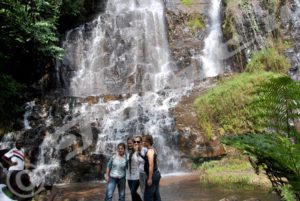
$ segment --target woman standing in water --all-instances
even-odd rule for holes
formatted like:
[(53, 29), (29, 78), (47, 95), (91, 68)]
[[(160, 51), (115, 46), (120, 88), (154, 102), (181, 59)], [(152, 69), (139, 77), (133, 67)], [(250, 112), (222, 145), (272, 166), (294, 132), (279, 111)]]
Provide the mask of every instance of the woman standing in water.
[(143, 141), (144, 145), (147, 149), (147, 152), (145, 156), (145, 163), (144, 167), (147, 178), (146, 184), (144, 197), (144, 201), (161, 201), (160, 193), (159, 188), (159, 184), (161, 176), (159, 171), (158, 168), (157, 154), (153, 147), (153, 139), (152, 135), (147, 135), (143, 136)]
[(123, 143), (119, 143), (117, 147), (117, 152), (116, 154), (112, 156), (107, 165), (105, 179), (107, 181), (106, 194), (105, 201), (112, 201), (113, 196), (116, 186), (118, 186), (119, 197), (119, 201), (125, 201), (125, 195), (126, 177), (125, 179), (126, 171), (126, 166), (127, 162), (125, 152), (125, 144)]

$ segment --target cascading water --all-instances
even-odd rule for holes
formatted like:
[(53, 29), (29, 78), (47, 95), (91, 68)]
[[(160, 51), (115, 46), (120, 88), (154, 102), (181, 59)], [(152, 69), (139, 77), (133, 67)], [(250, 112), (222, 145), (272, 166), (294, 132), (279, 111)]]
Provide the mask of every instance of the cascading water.
[(97, 20), (69, 32), (63, 45), (66, 53), (64, 61), (64, 65), (70, 66), (74, 71), (74, 75), (70, 81), (70, 96), (78, 97), (105, 94), (116, 94), (131, 93), (145, 91), (157, 91), (163, 89), (167, 84), (168, 78), (171, 74), (169, 66), (169, 54), (164, 21), (163, 7), (162, 2), (158, 0), (152, 1), (121, 1), (113, 0), (108, 2), (105, 14), (100, 15)]
[(295, 0), (296, 6), (297, 4), (298, 10), (300, 7), (300, 1), (299, 0)]
[(223, 65), (223, 61), (224, 45), (222, 45), (222, 37), (221, 22), (221, 18), (220, 13), (222, 0), (211, 0), (211, 5), (209, 11), (210, 25), (209, 29), (209, 33), (207, 37), (204, 42), (204, 47), (202, 55), (200, 56), (203, 66), (203, 70), (206, 78), (207, 77), (214, 77), (218, 75), (223, 73), (224, 70)]
[[(106, 11), (92, 22), (84, 25), (68, 32), (62, 47), (66, 50), (64, 59), (58, 68), (66, 68), (71, 69), (72, 74), (66, 96), (86, 98), (96, 97), (97, 101), (92, 104), (88, 103), (82, 103), (78, 106), (72, 107), (68, 104), (64, 105), (65, 112), (71, 113), (63, 121), (64, 125), (60, 127), (56, 126), (53, 134), (46, 135), (44, 141), (40, 147), (40, 153), (37, 164), (37, 172), (43, 169), (48, 175), (60, 166), (57, 158), (61, 157), (60, 150), (68, 147), (77, 140), (78, 136), (70, 134), (69, 129), (75, 126), (79, 127), (82, 143), (79, 148), (64, 156), (64, 160), (69, 160), (78, 154), (88, 150), (96, 154), (111, 155), (119, 142), (125, 141), (128, 136), (139, 135), (146, 133), (152, 134), (155, 139), (155, 145), (161, 158), (160, 167), (163, 172), (179, 171), (180, 167), (180, 156), (176, 149), (176, 133), (174, 120), (170, 114), (170, 109), (176, 105), (181, 97), (188, 89), (185, 84), (175, 78), (169, 58), (169, 54), (164, 17), (164, 8), (162, 0), (131, 0), (127, 1), (111, 0), (107, 4)], [(52, 117), (48, 117), (48, 122), (52, 123)], [(114, 100), (108, 100), (110, 96)]]
[(35, 101), (33, 101), (26, 103), (25, 109), (26, 111), (24, 114), (24, 122), (23, 120), (24, 124), (24, 127), (27, 131), (27, 129), (31, 129), (31, 127), (29, 123), (28, 117), (31, 115), (33, 107), (34, 107), (35, 103)]

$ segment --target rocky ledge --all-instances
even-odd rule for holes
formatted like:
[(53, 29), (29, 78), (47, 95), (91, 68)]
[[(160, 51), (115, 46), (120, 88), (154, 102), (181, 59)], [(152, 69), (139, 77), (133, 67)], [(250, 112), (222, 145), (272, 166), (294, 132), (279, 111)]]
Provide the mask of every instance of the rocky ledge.
[(179, 148), (185, 156), (194, 160), (200, 160), (204, 158), (212, 158), (224, 155), (225, 151), (223, 147), (220, 143), (218, 139), (209, 140), (205, 136), (201, 131), (198, 124), (196, 111), (193, 104), (196, 98), (202, 94), (208, 89), (214, 86), (216, 83), (217, 78), (212, 78), (197, 84), (193, 89), (189, 95), (182, 97), (180, 103), (176, 107), (172, 109), (172, 115), (174, 116), (176, 124), (176, 128), (179, 133), (178, 140), (179, 144)]

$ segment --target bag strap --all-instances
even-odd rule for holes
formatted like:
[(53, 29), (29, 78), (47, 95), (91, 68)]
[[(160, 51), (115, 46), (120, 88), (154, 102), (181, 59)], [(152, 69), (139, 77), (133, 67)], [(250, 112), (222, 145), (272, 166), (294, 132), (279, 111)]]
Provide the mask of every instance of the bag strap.
[(144, 157), (140, 152), (138, 153), (140, 157), (144, 160), (146, 160), (146, 157), (145, 157), (147, 153), (146, 151), (145, 155)]

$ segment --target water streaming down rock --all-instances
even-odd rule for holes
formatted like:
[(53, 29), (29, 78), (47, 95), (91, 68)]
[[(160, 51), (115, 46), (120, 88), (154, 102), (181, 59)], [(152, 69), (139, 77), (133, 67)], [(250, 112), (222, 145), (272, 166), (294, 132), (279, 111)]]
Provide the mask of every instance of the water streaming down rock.
[(68, 67), (73, 75), (70, 79), (70, 83), (68, 95), (78, 97), (105, 94), (120, 94), (147, 91), (157, 91), (163, 89), (169, 84), (168, 81), (172, 75), (169, 65), (169, 53), (164, 22), (164, 12), (162, 2), (158, 0), (152, 1), (128, 1), (124, 2), (115, 0), (107, 3), (106, 12), (100, 16), (94, 21), (69, 32), (66, 36), (63, 46), (65, 50), (65, 56), (63, 65)]
[(35, 101), (29, 101), (31, 102), (27, 102), (25, 108), (26, 112), (25, 110), (24, 117), (24, 126), (25, 130), (31, 129), (31, 127), (29, 123), (28, 117), (31, 115), (33, 107), (35, 106)]
[(224, 51), (224, 47), (225, 47), (222, 42), (221, 17), (220, 15), (221, 13), (222, 0), (211, 0), (211, 5), (209, 11), (210, 25), (209, 29), (209, 33), (207, 37), (204, 42), (204, 47), (202, 55), (200, 57), (203, 64), (203, 70), (206, 78), (207, 77), (214, 77), (218, 75), (223, 73), (224, 70), (223, 65)]
[[(64, 96), (74, 97), (77, 101), (76, 106), (67, 103), (63, 107), (64, 112), (70, 114), (64, 117), (63, 126), (55, 126), (53, 134), (46, 135), (44, 141), (40, 147), (41, 151), (37, 164), (37, 171), (42, 170), (49, 172), (59, 169), (61, 165), (57, 159), (63, 157), (64, 162), (70, 160), (79, 154), (89, 152), (93, 154), (111, 155), (119, 142), (124, 141), (129, 136), (146, 133), (152, 134), (155, 139), (155, 146), (158, 150), (161, 162), (160, 167), (163, 172), (179, 171), (181, 164), (180, 154), (176, 150), (176, 133), (174, 119), (170, 114), (170, 108), (175, 106), (181, 96), (187, 92), (188, 87), (174, 76), (170, 62), (164, 17), (163, 1), (159, 0), (132, 0), (128, 1), (110, 0), (107, 4), (106, 11), (93, 21), (68, 32), (63, 45), (65, 56), (57, 68), (64, 68), (67, 75), (60, 75), (66, 83)], [(75, 145), (80, 137), (80, 142), (77, 147), (64, 154), (60, 151)], [(53, 121), (53, 117), (48, 116), (48, 123)]]

